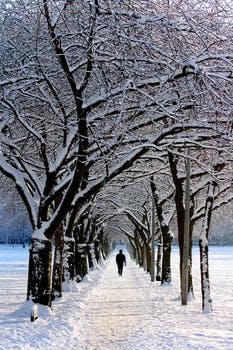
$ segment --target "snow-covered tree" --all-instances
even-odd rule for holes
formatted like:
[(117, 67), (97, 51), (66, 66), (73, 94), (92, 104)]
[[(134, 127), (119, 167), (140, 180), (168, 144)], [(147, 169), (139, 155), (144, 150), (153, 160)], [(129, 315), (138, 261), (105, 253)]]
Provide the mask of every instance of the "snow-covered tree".
[[(229, 100), (232, 56), (224, 28), (227, 24), (218, 20), (214, 7), (202, 6), (197, 2), (189, 2), (185, 5), (179, 1), (165, 4), (135, 0), (100, 1), (55, 1), (33, 1), (9, 2), (8, 7), (1, 1), (3, 24), (1, 28), (0, 117), (1, 142), (0, 157), (0, 170), (13, 181), (27, 208), (33, 230), (30, 254), (28, 297), (47, 305), (51, 304), (52, 276), (52, 245), (55, 240), (58, 256), (55, 266), (61, 270), (62, 264), (63, 245), (71, 242), (80, 214), (92, 199), (107, 183), (132, 166), (132, 164), (152, 148), (156, 151), (188, 138), (194, 141), (214, 135), (221, 129), (216, 130), (215, 118), (221, 103), (227, 101), (224, 111), (224, 122), (228, 124), (227, 114), (231, 107)], [(222, 111), (218, 120), (222, 120)], [(217, 88), (221, 93), (216, 94)]]

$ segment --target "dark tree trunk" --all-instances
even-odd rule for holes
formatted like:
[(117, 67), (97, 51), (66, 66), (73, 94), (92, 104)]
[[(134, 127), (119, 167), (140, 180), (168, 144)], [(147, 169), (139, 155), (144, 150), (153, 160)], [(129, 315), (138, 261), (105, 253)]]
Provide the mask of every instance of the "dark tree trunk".
[(192, 269), (192, 260), (193, 262), (192, 255), (192, 239), (190, 239), (189, 250), (189, 262), (188, 279), (188, 294), (192, 293), (191, 294), (194, 299), (194, 290), (193, 286)]
[(135, 235), (135, 243), (137, 255), (137, 264), (138, 262), (139, 266), (142, 266), (143, 264), (143, 259), (141, 246), (138, 238), (138, 234), (136, 232)]
[(106, 248), (104, 241), (102, 245), (100, 243), (98, 239), (96, 242), (95, 240), (94, 246), (94, 250), (95, 258), (98, 264), (101, 260), (101, 256), (103, 255), (106, 259), (107, 254), (108, 256), (108, 251), (107, 246)]
[(140, 244), (140, 259), (139, 266), (140, 266), (144, 267), (144, 246)]
[(112, 248), (112, 244), (111, 241), (107, 238), (105, 237), (102, 241), (102, 246), (100, 252), (98, 263), (102, 256), (104, 260), (105, 258), (106, 260), (106, 258), (110, 253), (111, 252), (113, 247)]
[(66, 281), (73, 280), (75, 276), (75, 240), (71, 238), (65, 237), (64, 241), (63, 260), (63, 281)]
[(75, 265), (77, 277), (77, 281), (81, 280), (88, 274), (89, 270), (88, 258), (87, 251), (87, 245), (78, 243), (77, 245), (76, 243), (75, 261)]
[(157, 255), (157, 260), (156, 264), (157, 270), (156, 277), (156, 281), (161, 281), (162, 279), (162, 257), (163, 247), (163, 243), (162, 234), (160, 234), (158, 242)]
[(63, 236), (63, 232), (62, 227), (58, 229), (55, 235), (55, 248), (54, 257), (53, 270), (52, 291), (52, 299), (63, 296), (62, 295), (62, 291), (63, 271), (63, 251), (64, 245)]
[[(192, 255), (193, 237), (194, 222), (192, 221), (190, 221), (189, 234), (189, 263), (188, 280), (188, 291), (189, 295), (191, 293), (194, 299), (193, 277), (192, 279), (192, 260), (193, 262)], [(190, 217), (191, 219), (194, 213), (194, 204), (192, 198), (190, 202), (191, 203), (190, 210)]]
[(171, 281), (171, 245), (173, 238), (173, 236), (169, 229), (169, 225), (165, 223), (166, 221), (164, 218), (163, 210), (163, 206), (161, 201), (159, 201), (159, 197), (157, 192), (156, 189), (155, 183), (151, 177), (151, 188), (155, 204), (157, 215), (159, 222), (162, 235), (163, 248), (162, 265), (162, 273), (161, 284), (166, 283), (164, 282), (170, 283)]
[(163, 250), (162, 269), (162, 277), (161, 284), (168, 283), (172, 282), (171, 281), (171, 244), (173, 239), (173, 235), (168, 231), (164, 236), (163, 234)]
[(212, 301), (210, 295), (210, 287), (209, 274), (208, 253), (208, 241), (206, 241), (201, 239), (199, 240), (200, 256), (200, 260), (201, 278), (201, 282), (202, 302), (202, 310), (205, 311), (212, 311)]
[(209, 255), (208, 240), (210, 224), (212, 214), (214, 198), (214, 192), (217, 185), (214, 181), (213, 183), (209, 184), (208, 192), (206, 200), (205, 209), (205, 215), (203, 221), (201, 236), (199, 241), (200, 255), (200, 259), (201, 281), (202, 303), (202, 310), (208, 312), (212, 311), (212, 300), (210, 294), (209, 266)]
[(94, 243), (89, 243), (88, 246), (88, 258), (89, 268), (92, 269), (96, 268), (97, 265), (96, 252), (98, 256), (98, 260), (100, 260), (100, 254), (99, 249), (101, 246), (100, 242), (99, 241), (99, 245), (96, 250), (96, 248)]
[(63, 261), (62, 259), (63, 251), (63, 247), (61, 243), (55, 245), (54, 257), (53, 270), (52, 289), (52, 300), (54, 300), (54, 299), (62, 296), (62, 265)]
[(136, 260), (136, 257), (137, 255), (135, 246), (132, 244), (131, 245), (131, 256), (133, 260)]
[(143, 247), (143, 267), (146, 272), (147, 270), (147, 255), (146, 246), (144, 242)]
[(151, 249), (149, 244), (145, 244), (146, 256), (146, 264), (147, 262), (146, 271), (149, 272), (150, 272), (151, 268)]
[(43, 304), (41, 305), (51, 306), (52, 279), (52, 243), (50, 240), (32, 239), (31, 244), (29, 251), (29, 262), (28, 281), (27, 300), (31, 299), (33, 302)]
[(183, 193), (182, 180), (178, 178), (177, 167), (178, 159), (179, 158), (174, 156), (171, 152), (168, 152), (169, 162), (172, 176), (175, 187), (175, 200), (177, 217), (178, 237), (179, 248), (180, 256), (180, 283), (182, 279), (183, 252), (184, 234), (184, 229), (185, 211), (183, 201)]

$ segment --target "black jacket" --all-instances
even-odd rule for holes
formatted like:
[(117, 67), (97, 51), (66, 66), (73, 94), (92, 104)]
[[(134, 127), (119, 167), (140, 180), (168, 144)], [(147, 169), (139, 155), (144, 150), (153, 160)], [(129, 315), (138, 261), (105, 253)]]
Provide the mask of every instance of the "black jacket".
[(116, 262), (118, 266), (123, 266), (124, 262), (126, 265), (126, 259), (124, 254), (122, 253), (118, 253), (116, 256)]

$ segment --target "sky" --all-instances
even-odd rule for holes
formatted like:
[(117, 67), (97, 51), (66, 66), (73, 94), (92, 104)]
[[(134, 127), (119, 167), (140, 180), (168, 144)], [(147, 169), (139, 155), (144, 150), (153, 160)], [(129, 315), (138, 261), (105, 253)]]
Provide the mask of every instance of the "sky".
[(31, 322), (30, 315), (32, 304), (25, 301), (27, 281), (28, 250), (21, 248), (11, 248), (4, 246), (0, 246), (0, 350), (30, 350), (34, 349), (81, 350), (142, 350), (151, 349), (174, 350), (178, 349), (209, 350), (233, 350), (233, 247), (210, 247), (210, 264), (211, 294), (213, 301), (213, 313), (203, 313), (201, 309), (201, 298), (198, 248), (194, 248), (194, 263), (193, 274), (195, 299), (190, 299), (187, 306), (182, 306), (179, 293), (178, 256), (178, 247), (172, 247), (172, 284), (161, 286), (159, 282), (150, 282), (150, 276), (143, 269), (138, 267), (125, 251), (127, 263), (124, 269), (122, 277), (118, 277), (115, 259), (117, 250), (113, 252), (105, 262), (92, 272), (79, 284), (72, 282), (64, 285), (63, 297), (52, 304), (52, 310), (42, 306), (38, 309), (39, 317), (35, 322)]

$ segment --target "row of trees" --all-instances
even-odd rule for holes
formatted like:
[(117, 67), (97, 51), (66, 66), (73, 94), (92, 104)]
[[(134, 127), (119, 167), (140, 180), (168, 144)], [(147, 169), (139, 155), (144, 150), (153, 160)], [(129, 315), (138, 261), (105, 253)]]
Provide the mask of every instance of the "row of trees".
[[(212, 163), (208, 165), (216, 167), (211, 176), (211, 169), (197, 161), (198, 150), (192, 148), (192, 154), (190, 151), (190, 177), (189, 202), (187, 207), (185, 195), (187, 176), (183, 159), (186, 154), (171, 153), (167, 154), (162, 168), (158, 166), (145, 168), (143, 175), (136, 167), (127, 174), (129, 181), (128, 185), (129, 189), (123, 200), (121, 195), (110, 201), (110, 212), (121, 216), (120, 223), (116, 221), (113, 225), (127, 236), (131, 244), (132, 255), (141, 266), (142, 264), (148, 272), (153, 272), (151, 263), (152, 255), (152, 234), (155, 230), (155, 238), (158, 243), (156, 279), (164, 283), (171, 282), (171, 269), (170, 262), (171, 246), (174, 234), (178, 236), (180, 251), (180, 262), (181, 282), (182, 277), (185, 231), (188, 231), (188, 250), (186, 258), (187, 262), (187, 293), (193, 294), (192, 269), (192, 247), (193, 237), (199, 237), (200, 253), (203, 249), (205, 253), (201, 258), (201, 266), (208, 272), (208, 246), (211, 218), (216, 215), (223, 215), (223, 207), (228, 203), (228, 216), (231, 215), (232, 188), (231, 169), (222, 159), (218, 159), (219, 163)], [(203, 298), (207, 303), (202, 307), (206, 309), (213, 307), (206, 301), (212, 298), (204, 296), (210, 292), (209, 288), (203, 288)], [(152, 227), (153, 219), (153, 201), (155, 208), (155, 228)], [(128, 223), (122, 224), (122, 214), (128, 218)], [(113, 188), (106, 198), (110, 198)], [(114, 185), (119, 188), (119, 181)], [(208, 282), (203, 284), (207, 287), (209, 283), (209, 277)], [(188, 208), (188, 222), (186, 218), (187, 211)], [(188, 228), (184, 229), (186, 221)], [(106, 212), (101, 215), (107, 216)], [(210, 193), (211, 188), (214, 193)], [(150, 176), (153, 171), (154, 175)]]
[[(181, 259), (181, 277), (183, 272), (183, 248), (185, 208), (183, 194), (185, 177), (185, 159), (190, 159), (199, 168), (192, 170), (192, 180), (200, 187), (192, 190), (192, 200), (198, 202), (208, 186), (210, 192), (204, 209), (191, 206), (189, 212), (191, 219), (189, 229), (201, 216), (206, 218), (201, 240), (205, 257), (212, 201), (221, 180), (218, 175), (222, 167), (228, 169), (225, 186), (220, 192), (227, 202), (225, 194), (232, 194), (226, 183), (231, 175), (232, 101), (232, 70), (231, 29), (222, 3), (210, 0), (201, 5), (199, 1), (180, 1), (166, 2), (119, 0), (72, 1), (68, 0), (37, 0), (33, 1), (1, 1), (1, 25), (0, 118), (0, 171), (14, 183), (27, 211), (33, 231), (30, 250), (28, 289), (28, 299), (50, 306), (52, 298), (62, 293), (62, 281), (87, 273), (87, 260), (92, 267), (101, 257), (109, 252), (110, 238), (104, 225), (115, 212), (109, 213), (109, 197), (105, 198), (105, 189), (111, 193), (112, 200), (122, 194), (115, 191), (117, 186), (127, 187), (131, 179), (150, 178), (151, 191), (157, 214), (158, 228), (163, 237), (163, 242), (170, 246), (172, 236), (166, 216), (170, 218), (176, 215)], [(137, 228), (135, 239), (127, 229), (122, 228), (134, 247), (140, 230), (140, 239), (149, 250), (144, 218)], [(163, 278), (169, 280), (169, 259), (165, 253), (169, 251), (164, 244), (163, 254), (166, 273)], [(132, 225), (137, 226), (135, 216), (126, 210), (126, 214)], [(52, 264), (53, 248), (55, 246), (54, 259)], [(232, 10), (226, 2), (228, 13)], [(185, 154), (188, 147), (191, 155)], [(139, 188), (134, 193), (139, 196)]]

